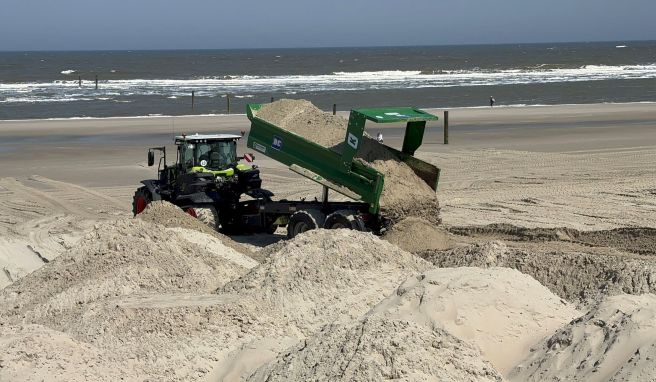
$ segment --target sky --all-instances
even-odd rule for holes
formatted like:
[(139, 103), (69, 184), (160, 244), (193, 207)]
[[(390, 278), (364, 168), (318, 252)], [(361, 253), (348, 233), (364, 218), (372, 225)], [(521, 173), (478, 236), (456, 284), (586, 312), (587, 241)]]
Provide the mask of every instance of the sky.
[(592, 41), (656, 40), (656, 0), (410, 0), (406, 1), (376, 0), (334, 0), (330, 1), (290, 0), (249, 1), (189, 0), (0, 0), (0, 51), (49, 50), (207, 49), (428, 45)]

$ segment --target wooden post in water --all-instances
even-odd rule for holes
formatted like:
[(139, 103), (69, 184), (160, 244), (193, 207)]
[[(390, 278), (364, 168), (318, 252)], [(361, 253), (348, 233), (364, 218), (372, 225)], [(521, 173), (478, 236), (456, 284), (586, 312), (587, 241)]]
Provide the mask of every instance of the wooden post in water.
[(95, 78), (95, 89), (98, 90), (98, 76), (96, 73)]
[(333, 115), (336, 115), (336, 104), (333, 104)]
[(269, 102), (273, 103), (274, 101), (274, 97), (271, 97), (271, 101)]
[(194, 109), (195, 93), (196, 92), (192, 90), (191, 95), (191, 107), (193, 111)]
[(227, 114), (230, 114), (230, 94), (226, 94), (227, 106)]
[(448, 136), (449, 118), (449, 113), (448, 111), (444, 111), (444, 144), (448, 144)]
[(79, 75), (78, 78), (78, 86), (81, 87), (82, 85), (81, 75)]

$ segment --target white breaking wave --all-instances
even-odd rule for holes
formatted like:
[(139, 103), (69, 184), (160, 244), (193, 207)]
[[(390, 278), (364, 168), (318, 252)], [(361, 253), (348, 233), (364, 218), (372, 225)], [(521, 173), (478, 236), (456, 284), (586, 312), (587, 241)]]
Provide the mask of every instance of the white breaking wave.
[(63, 70), (65, 71), (61, 71), (61, 74), (69, 75), (74, 73), (77, 71), (73, 70)]
[(511, 85), (635, 79), (656, 79), (656, 64), (619, 66), (587, 65), (579, 68), (559, 69), (550, 69), (539, 66), (531, 69), (513, 69), (494, 71), (485, 70), (404, 71), (395, 70), (385, 71), (341, 72), (318, 75), (298, 75), (258, 76), (248, 75), (190, 79), (147, 79), (113, 80), (101, 81), (99, 90), (95, 90), (93, 85), (78, 87), (78, 81), (56, 81), (45, 83), (0, 83), (0, 103), (21, 102), (67, 102), (108, 96), (117, 97), (143, 96), (186, 97), (194, 91), (197, 96), (224, 96), (229, 93), (238, 98), (250, 98), (257, 94), (267, 94), (275, 93), (294, 94), (306, 92), (405, 89)]

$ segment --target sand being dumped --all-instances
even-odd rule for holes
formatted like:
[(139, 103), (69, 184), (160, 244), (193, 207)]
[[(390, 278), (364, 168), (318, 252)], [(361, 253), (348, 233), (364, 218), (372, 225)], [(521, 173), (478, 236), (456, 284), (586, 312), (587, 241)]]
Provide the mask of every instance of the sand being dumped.
[(431, 250), (447, 250), (453, 248), (456, 244), (449, 232), (442, 229), (421, 218), (411, 216), (400, 221), (390, 229), (384, 233), (383, 238), (391, 243), (396, 245), (402, 249), (412, 253), (424, 252)]
[(625, 295), (618, 295), (606, 298), (585, 315), (573, 321), (540, 343), (528, 358), (515, 367), (508, 378), (513, 381), (544, 381), (548, 380), (573, 381), (656, 381), (656, 295), (646, 294), (641, 296)]
[[(439, 205), (435, 192), (420, 178), (416, 175), (412, 169), (398, 158), (396, 154), (369, 137), (365, 136), (356, 157), (380, 172), (385, 176), (385, 183), (380, 202), (382, 211), (385, 217), (395, 222), (407, 216), (419, 216), (434, 224), (440, 224)], [(334, 116), (322, 111), (306, 100), (295, 100), (283, 99), (263, 106), (257, 113), (258, 117), (325, 147), (331, 148), (338, 151), (345, 138), (348, 121), (340, 116)]]

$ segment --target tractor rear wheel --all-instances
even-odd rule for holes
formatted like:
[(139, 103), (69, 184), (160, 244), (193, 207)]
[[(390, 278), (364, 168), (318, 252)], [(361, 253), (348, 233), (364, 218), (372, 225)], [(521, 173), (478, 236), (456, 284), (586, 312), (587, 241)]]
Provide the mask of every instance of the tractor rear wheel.
[(327, 229), (351, 229), (359, 231), (364, 231), (365, 227), (364, 223), (360, 217), (357, 212), (353, 211), (345, 210), (338, 210), (328, 215), (326, 219), (323, 227)]
[(134, 216), (135, 216), (143, 212), (146, 208), (148, 204), (152, 201), (152, 197), (150, 193), (146, 187), (142, 186), (143, 187), (138, 188), (135, 193), (133, 199), (133, 212)]
[(299, 234), (310, 230), (323, 227), (325, 216), (323, 213), (317, 210), (300, 210), (291, 215), (287, 228), (287, 235), (290, 240)]
[(219, 220), (219, 216), (218, 212), (214, 206), (193, 206), (189, 208), (195, 213), (196, 218), (213, 229), (218, 230), (220, 224)]

